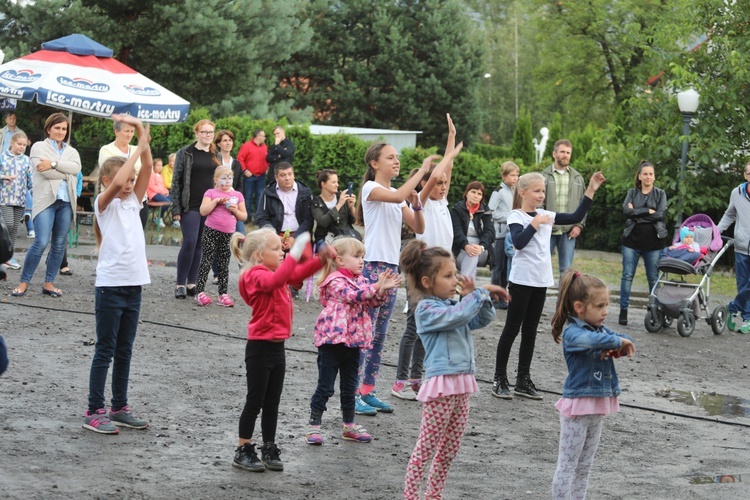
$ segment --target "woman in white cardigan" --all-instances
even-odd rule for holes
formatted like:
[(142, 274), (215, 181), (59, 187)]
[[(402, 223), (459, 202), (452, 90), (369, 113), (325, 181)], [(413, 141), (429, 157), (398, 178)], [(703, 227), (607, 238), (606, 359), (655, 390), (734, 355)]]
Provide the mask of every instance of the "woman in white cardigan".
[(35, 143), (32, 147), (30, 155), (34, 187), (32, 215), (36, 237), (25, 258), (19, 286), (12, 292), (12, 296), (24, 296), (47, 246), (51, 243), (50, 251), (47, 259), (45, 279), (42, 291), (46, 296), (61, 297), (63, 292), (54, 287), (54, 280), (57, 275), (64, 253), (67, 235), (71, 225), (77, 200), (76, 189), (77, 175), (81, 170), (81, 162), (79, 154), (74, 148), (65, 142), (68, 136), (69, 124), (66, 116), (61, 113), (54, 113), (47, 118), (44, 127), (46, 140)]

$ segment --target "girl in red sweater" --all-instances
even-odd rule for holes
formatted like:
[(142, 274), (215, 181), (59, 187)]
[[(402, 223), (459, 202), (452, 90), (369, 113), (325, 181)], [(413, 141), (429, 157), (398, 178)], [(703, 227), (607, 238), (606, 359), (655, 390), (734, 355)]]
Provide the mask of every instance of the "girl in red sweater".
[[(248, 339), (245, 352), (248, 391), (239, 424), (239, 442), (232, 466), (259, 473), (266, 469), (282, 471), (283, 465), (275, 438), (279, 406), (285, 374), (285, 356), (284, 341), (290, 337), (293, 315), (293, 308), (289, 284), (299, 284), (320, 269), (329, 256), (325, 253), (313, 257), (309, 247), (310, 233), (304, 233), (298, 237), (285, 259), (280, 236), (272, 229), (267, 228), (254, 231), (245, 236), (235, 232), (231, 241), (232, 253), (243, 266), (240, 274), (239, 289), (242, 298), (252, 309), (252, 317), (248, 325)], [(263, 443), (259, 460), (252, 438), (256, 419), (262, 409), (261, 427)]]

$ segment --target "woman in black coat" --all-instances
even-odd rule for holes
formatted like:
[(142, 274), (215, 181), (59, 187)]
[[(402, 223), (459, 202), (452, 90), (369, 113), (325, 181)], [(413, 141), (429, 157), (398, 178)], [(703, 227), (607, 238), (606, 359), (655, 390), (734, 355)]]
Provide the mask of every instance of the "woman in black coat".
[(486, 190), (480, 181), (472, 181), (467, 185), (462, 200), (455, 204), (451, 210), (454, 237), (452, 249), (460, 274), (472, 278), (476, 276), (477, 267), (486, 265), (491, 252), (495, 234), (492, 218), (492, 211), (482, 201)]
[(324, 169), (317, 174), (317, 183), (322, 193), (313, 199), (311, 208), (312, 214), (316, 224), (314, 234), (314, 240), (318, 245), (327, 238), (330, 233), (334, 236), (345, 235), (358, 237), (357, 231), (352, 227), (355, 221), (354, 212), (356, 205), (356, 196), (346, 190), (339, 191), (338, 175), (334, 170)]

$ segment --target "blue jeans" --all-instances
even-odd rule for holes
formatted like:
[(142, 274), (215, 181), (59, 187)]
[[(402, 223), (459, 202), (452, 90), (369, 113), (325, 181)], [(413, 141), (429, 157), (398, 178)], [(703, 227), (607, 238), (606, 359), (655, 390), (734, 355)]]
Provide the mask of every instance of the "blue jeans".
[(515, 249), (512, 242), (512, 238), (509, 236), (507, 236), (504, 243), (506, 259), (507, 275), (507, 280), (509, 281), (510, 274), (512, 266), (512, 261), (515, 255)]
[(142, 286), (125, 286), (121, 287), (95, 287), (95, 307), (97, 340), (90, 372), (89, 395), (89, 411), (93, 412), (105, 406), (104, 392), (109, 366), (114, 357), (112, 373), (112, 394), (111, 407), (116, 412), (128, 404), (127, 394), (131, 359), (139, 318), (142, 290)]
[(620, 309), (627, 309), (629, 305), (629, 300), (633, 278), (635, 273), (639, 258), (643, 257), (649, 288), (649, 292), (652, 290), (658, 278), (658, 264), (661, 252), (660, 250), (643, 251), (623, 246), (622, 249), (622, 265), (623, 269), (620, 290)]
[(56, 200), (53, 204), (46, 208), (33, 219), (36, 237), (25, 258), (21, 276), (21, 283), (30, 283), (46, 248), (51, 241), (51, 246), (47, 261), (47, 267), (44, 282), (53, 283), (58, 273), (65, 249), (67, 235), (71, 225), (73, 214), (70, 202)]
[[(361, 385), (375, 386), (381, 363), (381, 359), (391, 316), (397, 298), (397, 288), (386, 291), (386, 301), (378, 308), (368, 308), (373, 326), (373, 338), (372, 347), (361, 351), (360, 364)], [(365, 262), (362, 275), (372, 283), (377, 283), (378, 275), (388, 269), (398, 273), (398, 266), (383, 262)], [(369, 390), (363, 394), (371, 392)]]
[(574, 255), (576, 239), (574, 238), (570, 238), (567, 233), (557, 235), (552, 235), (550, 242), (550, 252), (552, 256), (556, 248), (558, 252), (559, 270), (561, 275), (572, 266), (572, 262)]
[(727, 305), (728, 311), (732, 314), (741, 313), (743, 320), (747, 321), (750, 320), (750, 256), (735, 252), (735, 270), (738, 295)]
[(263, 175), (253, 175), (250, 177), (244, 177), (244, 190), (243, 195), (245, 199), (248, 221), (252, 220), (254, 215), (258, 208), (266, 184), (265, 181), (266, 177), (264, 173)]
[(26, 196), (26, 208), (24, 214), (29, 214), (29, 219), (26, 223), (27, 234), (32, 231), (34, 231), (33, 221), (31, 220), (33, 200), (31, 191), (27, 191)]
[(340, 404), (342, 413), (343, 423), (353, 423), (355, 415), (355, 396), (357, 385), (360, 349), (355, 347), (349, 347), (344, 344), (325, 344), (318, 347), (317, 365), (318, 369), (318, 381), (316, 390), (311, 399), (311, 414), (316, 422), (309, 422), (314, 425), (320, 425), (320, 416), (327, 410), (326, 403), (334, 395), (335, 381), (338, 374), (340, 378)]

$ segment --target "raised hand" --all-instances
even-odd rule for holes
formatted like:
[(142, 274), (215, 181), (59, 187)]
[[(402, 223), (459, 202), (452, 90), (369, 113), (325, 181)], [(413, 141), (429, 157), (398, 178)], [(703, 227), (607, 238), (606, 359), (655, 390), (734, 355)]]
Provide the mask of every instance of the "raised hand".
[(593, 189), (594, 191), (598, 190), (601, 186), (606, 180), (601, 171), (596, 171), (592, 176), (589, 182), (589, 188)]
[(497, 301), (501, 299), (507, 302), (511, 302), (511, 297), (506, 289), (497, 285), (490, 284), (486, 284), (482, 287), (489, 291), (493, 301)]
[(458, 290), (461, 296), (465, 296), (470, 293), (476, 289), (476, 285), (473, 278), (466, 276), (462, 275), (458, 275), (457, 278), (459, 282), (460, 290)]
[(446, 113), (447, 120), (448, 126), (448, 132), (449, 136), (454, 136), (455, 138), (456, 133), (456, 129), (451, 117), (449, 113)]
[(413, 190), (408, 199), (410, 206), (415, 207), (421, 207), (421, 201), (419, 197), (419, 193), (415, 190)]
[(420, 169), (426, 173), (430, 169), (432, 165), (436, 163), (436, 161), (440, 159), (440, 156), (435, 154), (436, 155), (431, 155), (424, 159)]

